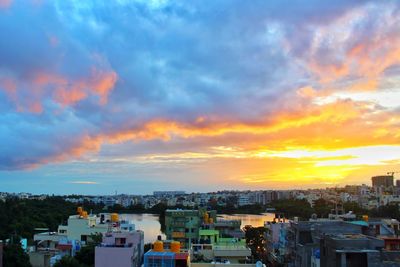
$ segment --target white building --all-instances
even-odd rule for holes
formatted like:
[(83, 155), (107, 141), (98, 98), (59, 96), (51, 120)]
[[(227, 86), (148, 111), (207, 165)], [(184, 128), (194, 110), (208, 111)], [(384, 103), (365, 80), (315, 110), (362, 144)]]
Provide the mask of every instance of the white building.
[(238, 205), (241, 206), (250, 205), (250, 199), (248, 195), (240, 195), (238, 199)]

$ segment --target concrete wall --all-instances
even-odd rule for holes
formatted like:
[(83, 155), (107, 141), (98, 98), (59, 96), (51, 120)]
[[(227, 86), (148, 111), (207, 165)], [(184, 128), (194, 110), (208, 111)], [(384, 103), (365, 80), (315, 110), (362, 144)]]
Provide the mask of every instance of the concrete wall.
[(33, 267), (50, 267), (50, 258), (54, 255), (50, 253), (38, 252), (30, 252), (29, 255), (29, 260), (32, 266)]
[(134, 248), (132, 247), (127, 248), (115, 247), (95, 247), (95, 267), (108, 267), (112, 266), (125, 267), (139, 266), (132, 264), (132, 258), (134, 254)]

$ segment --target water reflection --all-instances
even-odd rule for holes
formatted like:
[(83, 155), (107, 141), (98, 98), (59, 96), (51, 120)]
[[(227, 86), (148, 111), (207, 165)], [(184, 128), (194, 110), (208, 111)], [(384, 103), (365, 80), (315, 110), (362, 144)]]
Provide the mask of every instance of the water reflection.
[(144, 231), (144, 242), (146, 243), (150, 243), (154, 242), (157, 238), (158, 235), (161, 235), (163, 239), (165, 239), (165, 235), (161, 232), (161, 225), (159, 221), (158, 215), (150, 214), (121, 214), (120, 217), (125, 220), (132, 221), (135, 225), (136, 230), (140, 230)]

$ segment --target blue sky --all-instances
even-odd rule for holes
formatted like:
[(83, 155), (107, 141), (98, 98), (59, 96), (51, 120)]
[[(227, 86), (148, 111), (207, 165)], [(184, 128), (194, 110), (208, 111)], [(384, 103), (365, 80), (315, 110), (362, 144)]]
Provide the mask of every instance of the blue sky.
[(372, 175), (399, 169), (400, 92), (399, 87), (400, 59), (400, 4), (396, 1), (251, 1), (92, 1), (0, 0), (0, 191), (26, 191), (38, 193), (111, 193), (117, 190), (122, 193), (146, 193), (163, 189), (195, 191), (209, 191), (217, 189), (244, 189), (289, 188), (299, 182), (304, 188), (369, 182)]

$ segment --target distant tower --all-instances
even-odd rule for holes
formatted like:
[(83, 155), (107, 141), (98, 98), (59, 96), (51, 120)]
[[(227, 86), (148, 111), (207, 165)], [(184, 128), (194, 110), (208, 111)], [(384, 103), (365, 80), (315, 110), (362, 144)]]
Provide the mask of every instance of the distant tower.
[(372, 186), (375, 187), (381, 187), (379, 186), (386, 187), (393, 187), (394, 185), (394, 179), (393, 175), (382, 175), (380, 176), (374, 176), (371, 178), (372, 182)]

